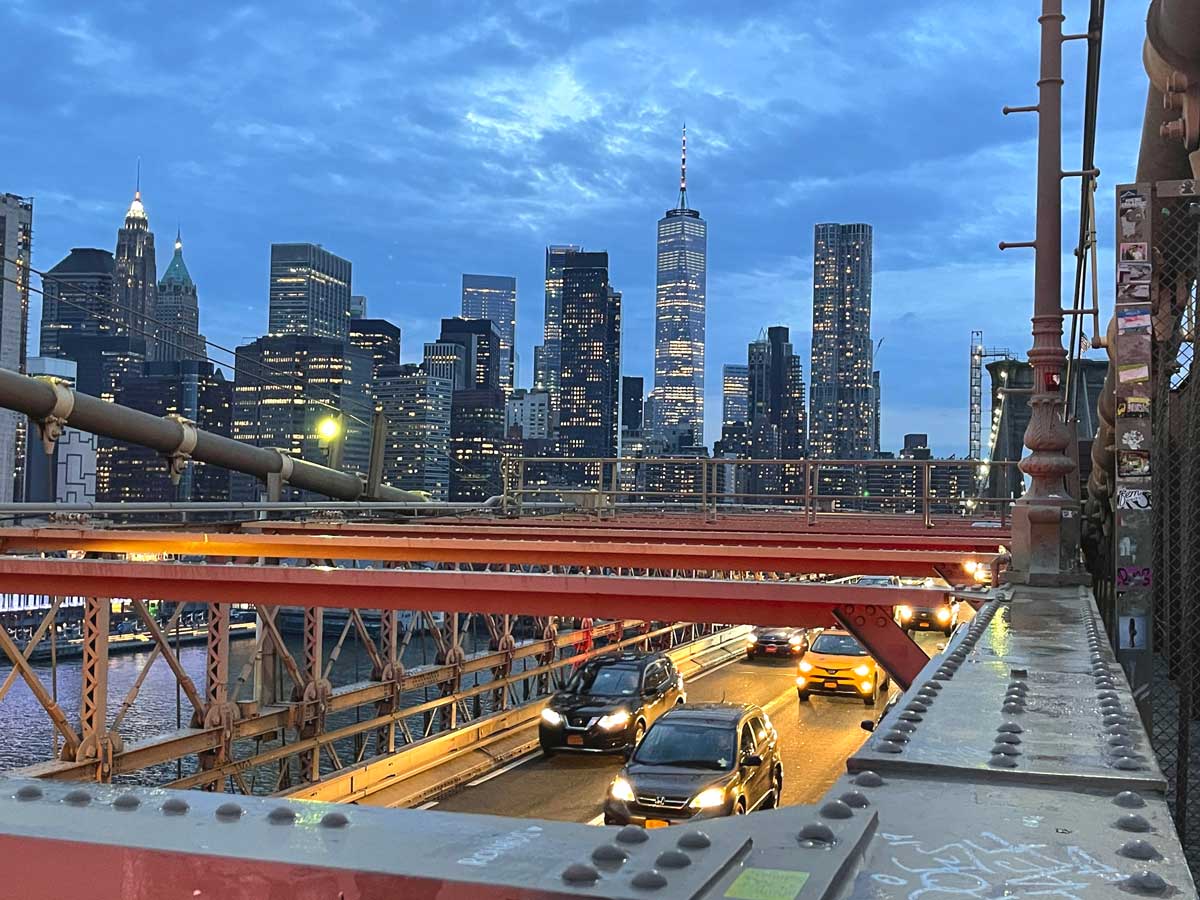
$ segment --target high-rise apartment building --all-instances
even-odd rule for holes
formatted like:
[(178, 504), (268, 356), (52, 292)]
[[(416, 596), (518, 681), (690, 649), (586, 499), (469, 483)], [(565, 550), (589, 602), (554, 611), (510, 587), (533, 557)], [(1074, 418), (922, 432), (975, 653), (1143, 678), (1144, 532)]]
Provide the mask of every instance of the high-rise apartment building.
[(644, 379), (639, 376), (622, 376), (621, 381), (622, 388), (621, 403), (621, 426), (623, 431), (627, 433), (633, 432), (639, 433), (643, 430), (644, 400)]
[(447, 500), (449, 495), (450, 469), (449, 449), (451, 408), (453, 388), (451, 380), (427, 373), (420, 365), (385, 365), (377, 371), (375, 385), (376, 401), (387, 422), (387, 435), (384, 453), (383, 482), (400, 489), (427, 492), (433, 500)]
[[(343, 339), (305, 335), (269, 335), (237, 348), (238, 359), (235, 377), (232, 437), (257, 445), (279, 448), (293, 457), (326, 465), (329, 459), (329, 448), (319, 434), (318, 425), (323, 419), (341, 414), (341, 469), (366, 477), (369, 458), (373, 403), (371, 395), (372, 359)], [(239, 500), (255, 499), (263, 488), (251, 478), (234, 475), (233, 498)]]
[(873, 347), (871, 337), (872, 268), (872, 227), (866, 224), (826, 224), (815, 225), (814, 264), (813, 327), (811, 360), (810, 441), (812, 456), (825, 459), (870, 459), (875, 449), (875, 404), (873, 384)]
[[(32, 231), (32, 200), (7, 193), (0, 195), (0, 312), (0, 368), (24, 373), (26, 369), (26, 356), (30, 296), (29, 283)], [(25, 449), (23, 417), (10, 410), (0, 410), (0, 504), (22, 498)]]
[(550, 420), (549, 395), (543, 391), (534, 391), (518, 388), (509, 395), (506, 405), (506, 436), (514, 435), (514, 430), (517, 437), (524, 441), (549, 439), (551, 435)]
[(698, 443), (703, 441), (706, 307), (706, 265), (707, 225), (698, 212), (688, 206), (686, 175), (686, 128), (684, 132), (678, 204), (657, 222), (657, 244), (655, 364), (653, 395), (655, 400), (655, 434), (676, 426), (690, 426)]
[(535, 366), (534, 389), (550, 393), (552, 414), (556, 416), (558, 409), (561, 356), (563, 267), (567, 255), (581, 252), (582, 247), (578, 245), (549, 245), (545, 252), (545, 296), (543, 344), (535, 349)]
[(378, 374), (383, 366), (396, 366), (400, 364), (402, 335), (400, 327), (385, 319), (351, 318), (349, 332), (349, 341), (351, 345), (364, 352), (372, 359), (373, 377), (378, 379)]
[(128, 333), (134, 338), (145, 339), (148, 358), (154, 358), (156, 341), (157, 274), (154, 237), (138, 189), (126, 214), (123, 227), (119, 229), (114, 260), (115, 269), (114, 288), (114, 315), (123, 322)]
[(749, 365), (725, 364), (723, 368), (723, 396), (722, 423), (723, 427), (750, 421), (749, 412)]
[(183, 259), (181, 234), (177, 232), (173, 257), (157, 286), (156, 317), (157, 321), (155, 345), (153, 351), (158, 361), (199, 360), (207, 358), (205, 339), (199, 329), (198, 291)]
[(514, 354), (517, 294), (516, 278), (511, 276), (468, 274), (463, 273), (462, 278), (461, 314), (463, 319), (489, 320), (494, 324), (499, 335), (500, 359), (500, 385), (508, 392), (514, 385), (515, 358)]
[(308, 335), (347, 341), (349, 332), (352, 266), (350, 262), (326, 250), (319, 245), (308, 243), (271, 244), (269, 300), (269, 334), (274, 335)]
[(608, 276), (608, 254), (604, 252), (578, 252), (565, 255), (562, 271), (561, 368), (559, 418), (559, 433), (565, 455), (579, 457), (612, 457), (616, 451), (619, 395), (621, 294), (611, 289)]

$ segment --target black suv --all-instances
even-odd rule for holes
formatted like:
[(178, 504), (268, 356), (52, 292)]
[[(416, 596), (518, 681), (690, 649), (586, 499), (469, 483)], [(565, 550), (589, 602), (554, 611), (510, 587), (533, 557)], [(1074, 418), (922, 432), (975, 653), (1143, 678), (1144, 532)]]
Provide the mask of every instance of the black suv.
[(787, 627), (783, 628), (757, 627), (747, 637), (746, 655), (751, 661), (758, 656), (792, 658), (803, 656), (809, 646), (808, 629)]
[(783, 768), (778, 747), (778, 735), (765, 712), (757, 706), (748, 704), (705, 703), (678, 707), (669, 711), (649, 730), (608, 790), (604, 806), (604, 824), (635, 824), (653, 828), (691, 819), (738, 815), (778, 805), (782, 790)]
[(624, 653), (600, 656), (580, 665), (563, 690), (554, 694), (542, 712), (539, 727), (539, 742), (544, 754), (549, 755), (559, 750), (577, 750), (599, 752), (620, 751), (637, 744), (650, 726), (665, 712), (687, 700), (682, 677), (665, 654)]

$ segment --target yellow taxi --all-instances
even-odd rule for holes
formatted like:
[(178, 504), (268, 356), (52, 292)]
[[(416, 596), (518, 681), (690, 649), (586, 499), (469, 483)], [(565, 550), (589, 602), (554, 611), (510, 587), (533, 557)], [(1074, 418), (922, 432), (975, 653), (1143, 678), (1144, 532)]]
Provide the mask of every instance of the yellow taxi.
[(799, 701), (806, 701), (811, 693), (842, 695), (860, 697), (868, 707), (874, 705), (879, 696), (887, 691), (888, 683), (887, 675), (854, 637), (846, 631), (838, 629), (825, 629), (814, 639), (808, 651), (798, 664), (797, 689)]

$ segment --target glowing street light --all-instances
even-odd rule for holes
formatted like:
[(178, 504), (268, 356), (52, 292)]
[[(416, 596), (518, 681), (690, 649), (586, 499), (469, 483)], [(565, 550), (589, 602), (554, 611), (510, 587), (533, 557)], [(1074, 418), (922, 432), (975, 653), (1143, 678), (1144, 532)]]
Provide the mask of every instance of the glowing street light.
[(323, 419), (318, 423), (317, 429), (319, 437), (323, 440), (328, 441), (333, 441), (341, 434), (341, 425), (337, 418), (331, 416)]

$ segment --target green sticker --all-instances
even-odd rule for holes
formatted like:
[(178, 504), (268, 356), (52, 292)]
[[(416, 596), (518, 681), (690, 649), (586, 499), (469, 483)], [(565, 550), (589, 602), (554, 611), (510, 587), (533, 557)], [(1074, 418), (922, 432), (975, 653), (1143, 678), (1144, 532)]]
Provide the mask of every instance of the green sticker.
[(800, 871), (756, 868), (747, 868), (739, 875), (725, 892), (724, 897), (734, 900), (794, 900), (809, 879), (809, 873)]

